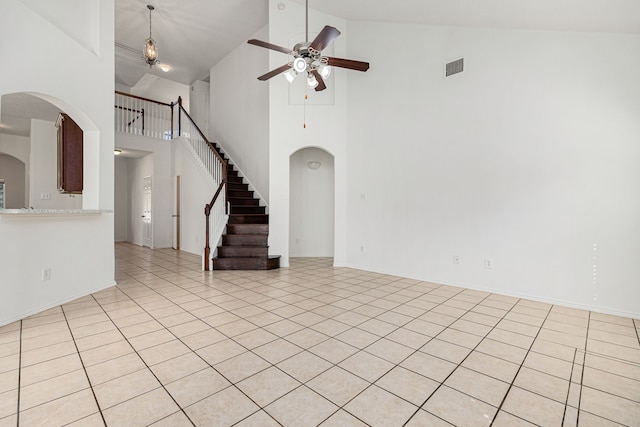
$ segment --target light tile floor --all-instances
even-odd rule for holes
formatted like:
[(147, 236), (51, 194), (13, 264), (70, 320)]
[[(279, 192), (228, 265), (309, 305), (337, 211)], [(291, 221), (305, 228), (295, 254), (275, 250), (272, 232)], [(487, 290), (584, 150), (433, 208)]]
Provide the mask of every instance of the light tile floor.
[(640, 321), (503, 296), (346, 268), (332, 268), (330, 259), (292, 259), (292, 267), (268, 272), (201, 272), (199, 257), (170, 250), (150, 250), (127, 244), (116, 244), (117, 286), (0, 328), (0, 425), (155, 426), (364, 426), (597, 426), (640, 425)]

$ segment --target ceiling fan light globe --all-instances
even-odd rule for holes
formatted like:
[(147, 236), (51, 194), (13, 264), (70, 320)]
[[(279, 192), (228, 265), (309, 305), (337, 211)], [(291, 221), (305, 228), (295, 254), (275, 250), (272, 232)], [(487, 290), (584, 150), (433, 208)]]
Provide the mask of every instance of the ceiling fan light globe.
[(295, 79), (297, 75), (297, 72), (292, 68), (289, 69), (289, 70), (284, 73), (284, 76), (288, 82), (288, 83), (292, 83)]
[(319, 83), (313, 74), (309, 73), (307, 77), (307, 84), (309, 87), (313, 89), (317, 87)]
[(317, 68), (318, 73), (320, 74), (323, 79), (328, 79), (331, 74), (332, 70), (330, 66), (329, 65), (319, 64)]
[(293, 64), (293, 68), (296, 72), (300, 73), (305, 71), (307, 68), (307, 63), (305, 59), (301, 57), (299, 57), (294, 60)]

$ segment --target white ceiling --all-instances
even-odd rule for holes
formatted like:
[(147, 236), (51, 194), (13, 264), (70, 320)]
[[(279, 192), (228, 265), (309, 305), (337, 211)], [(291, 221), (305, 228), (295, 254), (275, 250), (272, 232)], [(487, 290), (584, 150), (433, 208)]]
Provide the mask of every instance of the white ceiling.
[[(394, 2), (350, 0), (309, 0), (309, 7), (351, 20), (414, 23), (437, 25), (556, 30), (640, 33), (640, 1), (636, 0), (398, 0)], [(303, 5), (305, 0), (291, 0)]]
[[(188, 85), (196, 80), (208, 78), (210, 68), (266, 24), (268, 19), (268, 0), (115, 0), (115, 55), (116, 83), (133, 87), (147, 72)], [(165, 74), (157, 67), (150, 68), (142, 61), (142, 49), (145, 40), (149, 35), (149, 13), (146, 4), (152, 4), (156, 8), (152, 13), (152, 35), (157, 44), (160, 63), (170, 65), (171, 71)]]
[(1, 101), (1, 112), (0, 133), (21, 136), (30, 136), (31, 119), (35, 119), (53, 122), (55, 122), (60, 112), (59, 108), (48, 102), (35, 96), (23, 93), (11, 94), (3, 95)]
[[(189, 85), (195, 80), (208, 78), (210, 68), (268, 23), (268, 0), (115, 0), (115, 82), (131, 88), (149, 79), (149, 74)], [(597, 32), (630, 33), (640, 34), (640, 0), (397, 0), (393, 2), (376, 0), (309, 0), (309, 7), (344, 19), (439, 25)], [(3, 97), (1, 133), (29, 134), (24, 118), (20, 126), (20, 111), (40, 111), (48, 117), (53, 113), (39, 102), (36, 110), (24, 104), (32, 98), (14, 99), (19, 104), (14, 110)], [(158, 44), (160, 62), (170, 66), (172, 70), (165, 74), (157, 67), (149, 68), (141, 58), (142, 47), (149, 30), (149, 14), (146, 4), (156, 7), (152, 17), (154, 38)], [(280, 0), (285, 6), (293, 2), (303, 5), (306, 0)]]
[[(116, 44), (116, 83), (132, 86), (148, 72), (188, 85), (197, 79), (206, 79), (212, 66), (268, 23), (268, 0), (116, 0), (115, 32)], [(640, 33), (640, 0), (397, 0), (392, 2), (376, 0), (308, 0), (312, 14), (314, 9), (351, 20), (412, 23), (438, 25), (580, 31)], [(150, 70), (141, 59), (142, 46), (148, 34), (148, 2), (157, 8), (153, 13), (153, 37), (157, 42), (160, 60), (173, 68), (169, 73), (164, 74), (156, 67)], [(306, 0), (280, 0), (285, 6), (292, 2), (304, 4)], [(128, 46), (131, 50), (117, 46)]]

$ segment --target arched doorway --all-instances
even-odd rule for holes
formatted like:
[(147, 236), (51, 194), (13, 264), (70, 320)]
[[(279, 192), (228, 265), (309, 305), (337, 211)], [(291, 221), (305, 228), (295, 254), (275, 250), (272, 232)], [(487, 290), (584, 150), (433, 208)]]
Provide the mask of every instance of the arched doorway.
[(334, 223), (335, 215), (334, 156), (321, 148), (309, 147), (299, 150), (290, 156), (290, 211), (289, 256), (294, 257), (334, 257)]

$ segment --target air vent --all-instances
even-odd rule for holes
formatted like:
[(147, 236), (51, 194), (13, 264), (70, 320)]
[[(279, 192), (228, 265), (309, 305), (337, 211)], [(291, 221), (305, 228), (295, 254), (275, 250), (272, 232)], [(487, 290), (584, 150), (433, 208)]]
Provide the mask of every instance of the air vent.
[(459, 59), (446, 64), (446, 67), (445, 76), (448, 77), (455, 74), (462, 72), (464, 68), (464, 60), (465, 59), (461, 58)]

